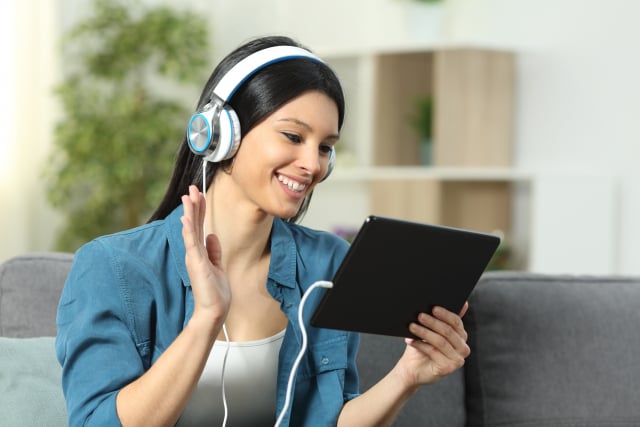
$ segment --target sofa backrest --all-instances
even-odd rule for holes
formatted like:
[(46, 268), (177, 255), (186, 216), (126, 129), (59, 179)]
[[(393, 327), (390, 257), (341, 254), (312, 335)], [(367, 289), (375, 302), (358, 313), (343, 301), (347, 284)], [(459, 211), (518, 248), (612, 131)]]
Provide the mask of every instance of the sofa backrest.
[(465, 365), (468, 426), (589, 426), (640, 425), (640, 293), (640, 278), (546, 275), (523, 273), (493, 272), (484, 274), (471, 296), (469, 311), (464, 319), (470, 338), (471, 355)]
[(65, 253), (34, 253), (14, 257), (0, 264), (0, 336), (7, 337), (25, 337), (56, 336), (56, 315), (58, 302), (67, 276), (71, 267), (73, 255)]

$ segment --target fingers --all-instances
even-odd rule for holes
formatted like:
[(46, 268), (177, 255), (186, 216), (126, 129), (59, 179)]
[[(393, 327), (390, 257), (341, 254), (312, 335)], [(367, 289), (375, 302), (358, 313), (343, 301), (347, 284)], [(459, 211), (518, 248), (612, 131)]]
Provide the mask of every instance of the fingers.
[(203, 227), (206, 207), (204, 195), (193, 185), (189, 187), (189, 193), (182, 196), (181, 200), (183, 205), (184, 214), (181, 219), (183, 226), (182, 234), (187, 252), (191, 248), (198, 248), (202, 246), (203, 240)]
[[(441, 307), (434, 307), (432, 315), (423, 313), (418, 316), (418, 322), (410, 324), (410, 331), (420, 339), (422, 343), (417, 341), (413, 344), (426, 350), (432, 348), (436, 350), (449, 359), (457, 361), (463, 360), (471, 353), (466, 341), (468, 337), (460, 316)], [(465, 306), (462, 311), (466, 311)], [(428, 345), (421, 345), (423, 343)]]
[(469, 305), (468, 301), (466, 301), (463, 306), (459, 314), (457, 315), (461, 318), (463, 318), (467, 311), (468, 311)]

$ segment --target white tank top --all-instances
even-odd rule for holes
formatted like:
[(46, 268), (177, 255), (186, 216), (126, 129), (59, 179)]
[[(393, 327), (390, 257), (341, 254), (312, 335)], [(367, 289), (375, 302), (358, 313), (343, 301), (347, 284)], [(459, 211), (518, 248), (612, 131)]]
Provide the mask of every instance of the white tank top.
[[(231, 342), (225, 368), (225, 390), (228, 408), (227, 426), (239, 427), (246, 426), (272, 426), (276, 419), (276, 388), (279, 352), (285, 334), (284, 330), (274, 336), (260, 340), (243, 342)], [(210, 354), (198, 383), (177, 425), (193, 427), (202, 426), (221, 426), (224, 418), (224, 410), (222, 397), (221, 376), (224, 355), (227, 345), (226, 341), (216, 341)]]

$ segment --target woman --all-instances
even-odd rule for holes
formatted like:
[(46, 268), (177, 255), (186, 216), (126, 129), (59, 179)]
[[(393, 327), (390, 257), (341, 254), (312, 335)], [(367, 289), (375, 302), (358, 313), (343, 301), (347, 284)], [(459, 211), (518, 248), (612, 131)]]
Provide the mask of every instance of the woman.
[[(282, 55), (250, 71), (237, 71), (244, 58), (254, 59), (274, 46), (298, 46), (285, 37), (265, 37), (243, 45), (223, 59), (208, 80), (180, 151), (167, 193), (148, 225), (91, 241), (78, 251), (58, 308), (57, 355), (63, 367), (63, 384), (71, 425), (218, 425), (227, 419), (224, 403), (228, 402), (229, 425), (272, 425), (279, 414), (285, 426), (377, 426), (391, 423), (400, 407), (420, 385), (431, 383), (459, 368), (469, 353), (461, 316), (437, 307), (431, 314), (422, 314), (409, 329), (422, 340), (408, 340), (405, 353), (386, 377), (365, 393), (359, 394), (355, 359), (359, 335), (341, 331), (308, 328), (310, 347), (298, 368), (289, 401), (286, 387), (301, 341), (297, 313), (303, 294), (315, 281), (331, 279), (346, 252), (347, 243), (329, 233), (316, 231), (294, 224), (307, 208), (314, 186), (327, 177), (344, 116), (344, 100), (339, 82), (329, 67), (300, 47), (293, 56)], [(216, 118), (207, 126), (215, 109), (230, 129), (218, 132)], [(321, 291), (309, 295), (308, 305), (316, 305)], [(243, 130), (239, 145), (229, 134)], [(231, 75), (238, 82), (227, 90), (225, 84)], [(229, 150), (221, 155), (219, 150), (224, 144)], [(197, 135), (205, 129), (205, 142)]]

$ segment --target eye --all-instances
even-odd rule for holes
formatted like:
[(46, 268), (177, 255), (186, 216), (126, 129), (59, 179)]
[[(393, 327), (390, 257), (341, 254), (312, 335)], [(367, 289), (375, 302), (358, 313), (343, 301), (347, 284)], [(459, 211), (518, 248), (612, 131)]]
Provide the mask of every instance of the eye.
[(299, 135), (287, 132), (282, 132), (283, 135), (292, 142), (297, 144), (301, 142), (301, 138)]
[(331, 152), (332, 146), (330, 145), (320, 145), (319, 147), (319, 151), (324, 154), (328, 154)]

